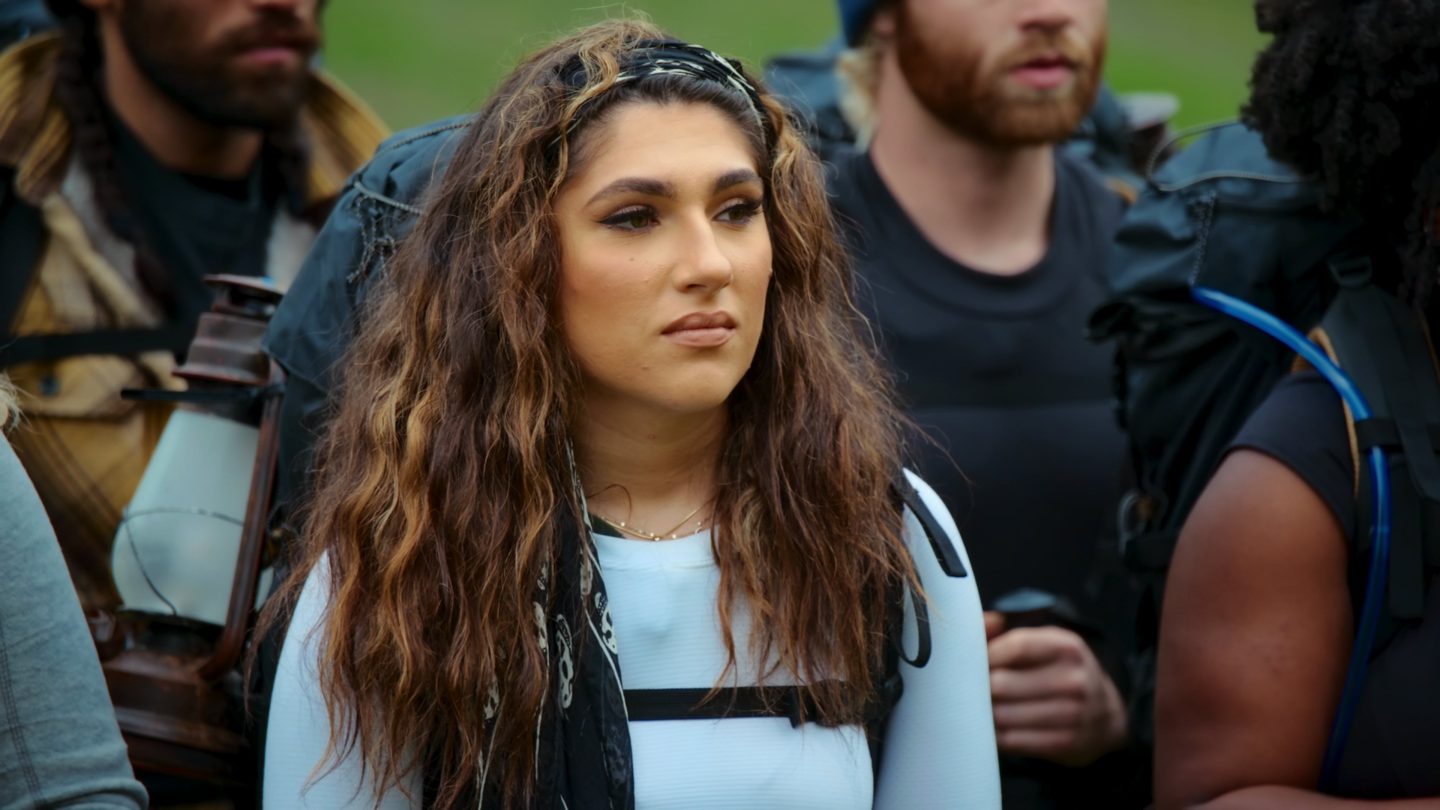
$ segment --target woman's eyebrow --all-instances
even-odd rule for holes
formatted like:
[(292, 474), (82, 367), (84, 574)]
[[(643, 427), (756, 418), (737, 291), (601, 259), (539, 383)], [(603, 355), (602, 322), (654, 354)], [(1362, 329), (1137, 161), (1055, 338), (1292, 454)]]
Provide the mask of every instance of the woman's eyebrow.
[(714, 192), (717, 193), (731, 187), (748, 183), (763, 183), (760, 177), (754, 169), (746, 168), (727, 171), (717, 178), (714, 185)]
[(636, 193), (649, 196), (672, 198), (677, 197), (675, 187), (671, 183), (654, 178), (636, 177), (626, 177), (615, 180), (601, 189), (586, 202), (587, 206), (609, 197), (630, 193)]
[[(675, 185), (670, 182), (656, 178), (638, 177), (624, 177), (611, 182), (598, 191), (585, 203), (586, 207), (610, 197), (633, 193), (641, 195), (674, 199), (678, 196)], [(713, 194), (732, 187), (748, 183), (762, 183), (761, 179), (756, 171), (750, 168), (741, 168), (728, 171), (718, 176), (713, 184)]]

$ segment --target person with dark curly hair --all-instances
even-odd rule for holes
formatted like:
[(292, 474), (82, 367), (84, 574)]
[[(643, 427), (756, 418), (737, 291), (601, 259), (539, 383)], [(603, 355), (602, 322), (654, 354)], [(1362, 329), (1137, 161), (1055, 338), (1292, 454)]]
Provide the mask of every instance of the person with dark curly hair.
[[(1440, 531), (1422, 517), (1416, 557), (1391, 559), (1382, 628), (1353, 705), (1347, 701), (1347, 662), (1356, 639), (1368, 561), (1372, 504), (1356, 449), (1354, 427), (1335, 392), (1315, 371), (1286, 376), (1237, 435), (1183, 528), (1170, 571), (1160, 639), (1157, 699), (1156, 791), (1157, 807), (1436, 807), (1440, 796), (1440, 610)], [(1440, 5), (1430, 0), (1265, 0), (1255, 5), (1261, 29), (1274, 36), (1256, 63), (1244, 121), (1261, 135), (1271, 154), (1308, 177), (1337, 221), (1359, 218), (1375, 288), (1403, 304), (1361, 323), (1384, 332), (1412, 322), (1428, 342), (1440, 315), (1432, 294), (1440, 264), (1440, 113)], [(1386, 373), (1383, 354), (1369, 365), (1384, 383), (1387, 397), (1422, 396), (1430, 369), (1399, 379)], [(1416, 616), (1396, 618), (1394, 592), (1405, 581), (1417, 581)], [(1327, 745), (1340, 706), (1355, 705), (1352, 724)], [(1437, 506), (1421, 494), (1418, 516)]]

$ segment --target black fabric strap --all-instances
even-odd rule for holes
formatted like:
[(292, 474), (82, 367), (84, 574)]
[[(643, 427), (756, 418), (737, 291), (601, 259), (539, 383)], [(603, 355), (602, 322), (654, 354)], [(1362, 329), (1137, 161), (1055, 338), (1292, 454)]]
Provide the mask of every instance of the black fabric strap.
[(1424, 507), (1425, 512), (1424, 523), (1426, 528), (1425, 533), (1423, 555), (1424, 564), (1427, 571), (1433, 574), (1440, 573), (1440, 504), (1432, 502), (1425, 502)]
[(1373, 417), (1369, 419), (1354, 421), (1354, 429), (1358, 448), (1363, 451), (1376, 447), (1387, 449), (1399, 448), (1400, 444), (1400, 438), (1398, 429), (1393, 419)]
[(629, 718), (633, 722), (677, 720), (770, 717), (786, 717), (797, 727), (801, 724), (801, 706), (805, 707), (805, 716), (811, 718), (817, 716), (813, 704), (797, 689), (791, 688), (771, 691), (770, 700), (767, 704), (765, 690), (751, 686), (724, 690), (709, 702), (703, 702), (710, 689), (676, 689), (625, 690), (624, 694)]
[(932, 650), (932, 638), (928, 616), (928, 608), (924, 600), (918, 597), (907, 584), (905, 591), (915, 611), (917, 628), (917, 652), (913, 658), (906, 656), (903, 647), (903, 612), (901, 625), (893, 629), (889, 640), (901, 659), (915, 668), (922, 668), (928, 664)]
[[(1362, 450), (1378, 447), (1389, 449), (1398, 448), (1402, 445), (1398, 428), (1393, 419), (1373, 418), (1356, 421), (1354, 425), (1358, 447)], [(1440, 425), (1431, 425), (1427, 431), (1432, 448), (1440, 448)]]
[[(1423, 613), (1427, 577), (1424, 566), (1427, 503), (1440, 502), (1440, 465), (1435, 452), (1440, 425), (1440, 382), (1436, 376), (1426, 336), (1413, 310), (1372, 282), (1368, 261), (1352, 261), (1335, 271), (1341, 287), (1322, 324), (1341, 366), (1352, 378), (1372, 410), (1372, 418), (1354, 423), (1357, 444), (1363, 450), (1379, 447), (1386, 451), (1391, 477), (1392, 526), (1386, 599), (1388, 616), (1400, 620), (1418, 619)], [(1373, 518), (1373, 505), (1369, 504), (1368, 463), (1362, 465), (1361, 513)], [(1363, 580), (1363, 564), (1352, 577), (1352, 588)], [(1352, 554), (1358, 562), (1364, 555)]]
[(896, 493), (904, 504), (917, 518), (944, 572), (952, 578), (962, 578), (968, 575), (963, 563), (946, 533), (902, 471), (892, 485)]
[(1178, 538), (1178, 529), (1161, 529), (1154, 531), (1141, 533), (1124, 538), (1121, 553), (1128, 569), (1146, 572), (1164, 572), (1168, 569)]
[(1404, 455), (1397, 454), (1390, 457), (1391, 479), (1400, 483), (1391, 487), (1392, 539), (1389, 557), (1388, 582), (1388, 610), (1393, 617), (1403, 620), (1418, 620), (1424, 616), (1425, 578), (1424, 574), (1423, 541), (1425, 528), (1424, 513), (1424, 502), (1415, 487), (1405, 485), (1405, 478), (1408, 474)]
[(0, 346), (0, 368), (34, 362), (50, 362), (70, 357), (86, 355), (109, 355), (130, 356), (152, 351), (168, 350), (179, 355), (185, 352), (193, 335), (193, 327), (186, 327), (179, 324), (167, 324), (156, 328), (136, 329), (113, 329), (74, 333), (28, 335), (12, 338), (6, 345)]
[(130, 401), (183, 403), (221, 405), (248, 405), (284, 392), (284, 386), (271, 384), (266, 386), (216, 389), (197, 389), (177, 390), (148, 388), (140, 389), (122, 388), (121, 398)]
[[(1377, 417), (1393, 419), (1403, 449), (1408, 458), (1412, 482), (1423, 496), (1431, 500), (1440, 500), (1440, 464), (1430, 443), (1430, 427), (1440, 424), (1440, 387), (1421, 326), (1408, 307), (1372, 283), (1359, 288), (1340, 290), (1334, 306), (1345, 317), (1344, 326), (1350, 331), (1343, 340), (1345, 350), (1336, 339), (1336, 330), (1326, 327), (1347, 371), (1362, 376), (1357, 380)], [(1343, 355), (1363, 352), (1358, 363)]]
[[(630, 722), (681, 720), (774, 717), (788, 718), (795, 727), (801, 726), (802, 707), (804, 717), (812, 721), (818, 716), (818, 711), (806, 691), (791, 687), (772, 687), (767, 701), (766, 690), (753, 686), (723, 689), (713, 700), (704, 701), (711, 690), (704, 688), (666, 689), (626, 689), (624, 694)], [(877, 697), (866, 708), (866, 721), (887, 715), (890, 709), (903, 693), (903, 682), (896, 672), (880, 684)]]
[(43, 222), (39, 210), (17, 198), (12, 189), (13, 170), (0, 170), (0, 181), (4, 186), (0, 191), (0, 335), (8, 335), (22, 306), (40, 256), (45, 237)]

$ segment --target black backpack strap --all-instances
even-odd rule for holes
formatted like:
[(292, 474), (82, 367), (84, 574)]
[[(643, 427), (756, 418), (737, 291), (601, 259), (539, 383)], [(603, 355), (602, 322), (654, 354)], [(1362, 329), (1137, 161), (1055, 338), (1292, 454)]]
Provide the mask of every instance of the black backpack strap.
[(963, 563), (948, 536), (919, 494), (901, 471), (892, 483), (892, 487), (904, 506), (910, 510), (918, 520), (943, 571), (949, 576), (955, 578), (962, 578), (968, 575)]
[(4, 336), (9, 335), (24, 299), (39, 260), (46, 235), (40, 211), (17, 197), (13, 190), (14, 169), (0, 169), (0, 215), (0, 343), (6, 342)]
[(871, 757), (873, 780), (878, 782), (889, 718), (894, 707), (903, 695), (904, 683), (900, 668), (901, 659), (906, 660), (903, 648), (904, 606), (907, 594), (915, 605), (920, 648), (915, 659), (920, 667), (928, 662), (931, 642), (928, 617), (923, 600), (917, 599), (907, 582), (886, 597), (887, 610), (881, 674), (871, 704), (867, 709), (865, 722), (867, 742)]
[[(1412, 309), (1373, 283), (1368, 258), (1347, 258), (1332, 262), (1332, 270), (1339, 284), (1337, 295), (1321, 324), (1340, 366), (1350, 375), (1370, 406), (1372, 417), (1353, 425), (1361, 454), (1376, 446), (1390, 451), (1392, 524), (1387, 613), (1397, 619), (1419, 619), (1424, 611), (1425, 567), (1424, 563), (1427, 504), (1440, 504), (1440, 465), (1431, 436), (1440, 431), (1440, 385), (1425, 328)], [(1368, 478), (1368, 466), (1360, 465), (1362, 480)], [(1372, 514), (1373, 506), (1366, 504), (1361, 513)]]
[[(626, 689), (624, 695), (629, 722), (773, 717), (788, 718), (793, 728), (819, 715), (808, 692), (795, 688), (772, 689), (768, 696), (761, 688), (750, 686), (724, 690), (711, 701), (704, 701), (710, 690), (704, 688), (678, 689)], [(876, 693), (866, 706), (863, 719), (873, 768), (877, 777), (883, 749), (885, 727), (891, 711), (904, 692), (898, 664), (901, 655), (897, 644), (887, 644), (884, 676), (877, 685)], [(899, 638), (897, 630), (891, 638)]]
[(174, 322), (157, 327), (128, 329), (106, 329), (74, 333), (25, 335), (12, 338), (0, 345), (0, 368), (38, 361), (52, 361), (80, 355), (108, 355), (131, 356), (153, 351), (168, 350), (180, 356), (186, 351), (194, 333), (194, 329)]
[(724, 690), (712, 700), (704, 702), (710, 690), (705, 688), (681, 689), (628, 689), (623, 692), (630, 722), (674, 720), (775, 717), (788, 718), (794, 727), (801, 725), (803, 717), (812, 718), (818, 715), (813, 704), (802, 690), (793, 688), (772, 688), (768, 697), (760, 687), (748, 686)]
[[(932, 637), (926, 602), (913, 590), (908, 581), (895, 586), (895, 592), (887, 596), (886, 637), (883, 650), (883, 668), (872, 702), (866, 713), (866, 729), (874, 777), (878, 781), (888, 720), (894, 708), (904, 693), (904, 683), (900, 666), (901, 660), (917, 669), (927, 665), (932, 651)], [(908, 509), (917, 519), (941, 568), (948, 576), (958, 578), (969, 576), (968, 572), (944, 529), (901, 469), (892, 482), (892, 490), (900, 507)], [(904, 648), (904, 610), (906, 598), (913, 605), (917, 629), (917, 649), (913, 658), (906, 654)]]

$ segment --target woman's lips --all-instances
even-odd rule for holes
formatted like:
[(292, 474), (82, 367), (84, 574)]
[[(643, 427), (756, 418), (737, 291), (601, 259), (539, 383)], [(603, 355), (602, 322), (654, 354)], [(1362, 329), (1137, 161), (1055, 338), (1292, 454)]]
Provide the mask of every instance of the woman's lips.
[(662, 333), (666, 338), (681, 346), (703, 348), (723, 345), (733, 336), (736, 330), (735, 318), (724, 312), (694, 313), (681, 317), (666, 327)]
[(678, 345), (690, 347), (716, 347), (724, 344), (735, 334), (735, 328), (713, 327), (712, 328), (688, 329), (665, 333), (665, 337)]

